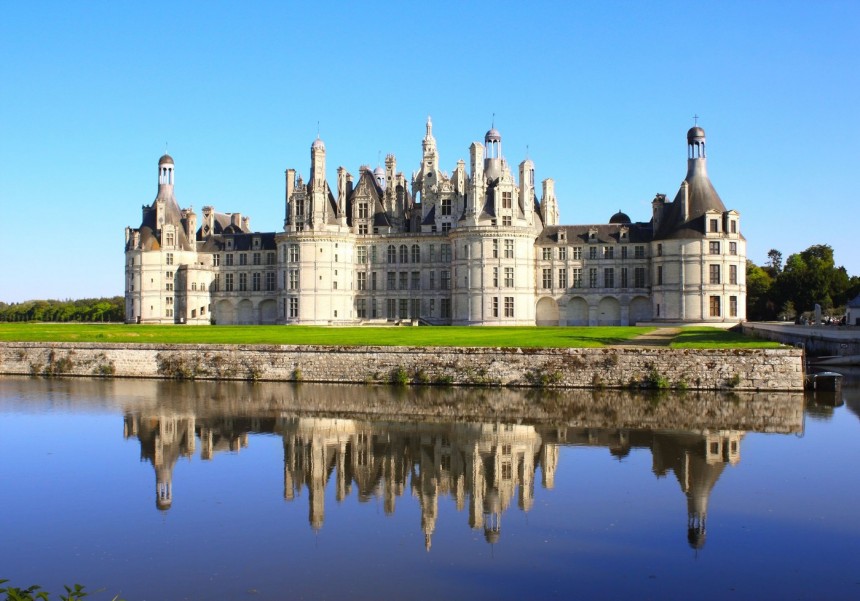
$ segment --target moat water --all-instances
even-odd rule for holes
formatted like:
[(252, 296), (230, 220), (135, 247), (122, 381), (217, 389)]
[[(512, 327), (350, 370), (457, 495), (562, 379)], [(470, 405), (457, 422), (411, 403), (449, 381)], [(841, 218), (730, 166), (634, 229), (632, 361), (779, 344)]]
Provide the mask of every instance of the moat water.
[(0, 378), (0, 575), (19, 587), (37, 583), (56, 594), (64, 583), (84, 583), (95, 601), (120, 595), (129, 601), (187, 599), (691, 599), (860, 599), (860, 470), (860, 385), (848, 378), (840, 396), (814, 398), (798, 394), (637, 394), (607, 391), (538, 391), (314, 385)]

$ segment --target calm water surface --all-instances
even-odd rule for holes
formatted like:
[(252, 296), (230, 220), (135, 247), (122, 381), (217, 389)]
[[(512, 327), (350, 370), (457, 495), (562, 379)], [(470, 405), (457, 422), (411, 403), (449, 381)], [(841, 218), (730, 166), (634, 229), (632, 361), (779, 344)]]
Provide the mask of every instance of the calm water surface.
[(648, 396), (614, 392), (571, 391), (556, 394), (501, 390), (409, 389), (358, 386), (63, 380), (0, 378), (0, 576), (19, 586), (37, 583), (54, 592), (65, 583), (82, 582), (101, 600), (120, 594), (128, 601), (186, 599), (439, 599), (609, 598), (664, 599), (860, 599), (860, 475), (860, 389), (849, 382), (842, 394), (845, 404), (833, 408), (796, 394), (740, 395), (695, 394)]

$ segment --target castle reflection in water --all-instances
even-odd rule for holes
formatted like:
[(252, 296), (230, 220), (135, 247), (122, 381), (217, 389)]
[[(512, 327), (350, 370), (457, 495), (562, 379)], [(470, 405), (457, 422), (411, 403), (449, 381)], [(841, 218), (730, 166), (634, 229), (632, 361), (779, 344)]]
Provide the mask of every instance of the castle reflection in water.
[(159, 510), (169, 510), (173, 501), (173, 469), (179, 457), (193, 457), (199, 438), (201, 460), (211, 460), (221, 451), (236, 452), (248, 445), (248, 434), (275, 434), (283, 437), (284, 499), (293, 501), (307, 491), (310, 527), (317, 530), (323, 527), (325, 515), (325, 492), (332, 479), (339, 503), (355, 491), (360, 501), (381, 497), (386, 514), (394, 513), (398, 498), (409, 492), (421, 505), (421, 526), (428, 551), (436, 525), (440, 496), (451, 496), (460, 512), (468, 507), (468, 524), (475, 529), (482, 529), (489, 544), (498, 541), (502, 530), (502, 517), (515, 501), (521, 512), (532, 509), (538, 467), (543, 488), (553, 489), (561, 445), (604, 447), (620, 458), (635, 448), (651, 449), (653, 473), (659, 478), (673, 472), (687, 501), (687, 529), (690, 546), (698, 549), (704, 544), (709, 495), (726, 465), (739, 462), (742, 430), (693, 431), (581, 428), (525, 425), (508, 423), (418, 423), (376, 422), (324, 417), (219, 417), (199, 418), (192, 414), (160, 413), (125, 412), (124, 437), (136, 437), (141, 444), (141, 457), (155, 466), (156, 504)]

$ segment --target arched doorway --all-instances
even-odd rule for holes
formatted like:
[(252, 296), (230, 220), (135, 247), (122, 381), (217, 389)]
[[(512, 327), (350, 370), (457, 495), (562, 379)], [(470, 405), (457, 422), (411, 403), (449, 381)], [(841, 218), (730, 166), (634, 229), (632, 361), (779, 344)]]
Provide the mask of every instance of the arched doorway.
[(576, 297), (568, 300), (566, 311), (566, 325), (577, 326), (589, 325), (589, 313), (587, 301), (580, 297)]
[(544, 297), (537, 302), (536, 309), (536, 325), (541, 326), (555, 326), (559, 325), (559, 308), (557, 302), (552, 297)]
[(597, 323), (601, 326), (610, 326), (621, 325), (621, 320), (620, 303), (615, 297), (604, 297), (600, 302), (598, 306), (598, 312)]
[(254, 314), (253, 305), (251, 301), (247, 299), (244, 299), (238, 303), (238, 324), (243, 325), (249, 325), (254, 324)]
[(235, 312), (232, 303), (228, 300), (220, 300), (215, 305), (215, 323), (219, 325), (229, 325), (235, 323)]
[(629, 325), (634, 325), (638, 322), (644, 322), (652, 320), (651, 309), (651, 301), (645, 297), (636, 297), (630, 302), (629, 309)]
[(261, 323), (265, 325), (272, 325), (276, 323), (277, 317), (277, 305), (275, 299), (267, 299), (260, 303), (259, 307), (261, 319)]

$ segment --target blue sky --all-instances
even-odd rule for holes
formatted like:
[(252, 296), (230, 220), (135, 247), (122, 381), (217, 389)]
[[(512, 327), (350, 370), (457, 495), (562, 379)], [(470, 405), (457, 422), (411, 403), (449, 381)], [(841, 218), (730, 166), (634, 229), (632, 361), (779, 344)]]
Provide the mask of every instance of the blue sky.
[(740, 211), (750, 259), (761, 265), (771, 247), (787, 255), (826, 242), (851, 275), (860, 275), (856, 176), (860, 159), (860, 2), (608, 2), (320, 3), (216, 2), (132, 3), (116, 2), (5, 2), (0, 36), (0, 301), (122, 295), (124, 227), (140, 225), (141, 207), (155, 198), (157, 158), (167, 149), (176, 161), (176, 194), (181, 206), (250, 214), (252, 229), (273, 232), (283, 227), (285, 169), (291, 166), (308, 175), (310, 145), (319, 130), (327, 148), (330, 185), (340, 164), (353, 173), (393, 152), (407, 177), (419, 166), (425, 118), (432, 115), (442, 168), (451, 172), (472, 141), (481, 141), (492, 120), (503, 135), (503, 154), (515, 166), (528, 154), (535, 162), (537, 179), (554, 178), (563, 223), (604, 223), (620, 208), (638, 222), (650, 219), (650, 201), (657, 192), (674, 196), (687, 168), (685, 134), (697, 113), (708, 135), (709, 175), (727, 207)]

